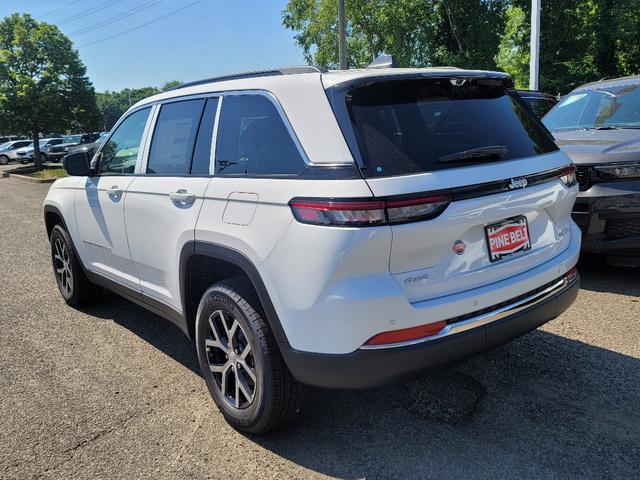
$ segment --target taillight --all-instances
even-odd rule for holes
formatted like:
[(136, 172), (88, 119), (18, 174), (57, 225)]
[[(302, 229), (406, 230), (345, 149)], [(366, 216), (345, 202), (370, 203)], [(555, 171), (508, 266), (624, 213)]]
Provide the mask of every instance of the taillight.
[(560, 171), (560, 180), (568, 187), (570, 187), (577, 184), (576, 166), (573, 164), (565, 168)]
[(451, 201), (451, 197), (447, 195), (437, 195), (428, 197), (416, 198), (401, 200), (389, 200), (385, 201), (389, 223), (403, 223), (432, 218), (440, 214)]
[(380, 201), (364, 201), (294, 200), (289, 203), (295, 217), (299, 222), (320, 225), (349, 226), (363, 226), (380, 225), (386, 223), (384, 202)]
[(445, 320), (433, 323), (399, 330), (384, 332), (376, 335), (369, 339), (364, 345), (366, 346), (387, 345), (406, 342), (436, 335), (448, 324)]
[(451, 201), (451, 197), (447, 195), (435, 195), (435, 196), (380, 200), (344, 199), (339, 200), (327, 199), (307, 199), (299, 198), (291, 200), (289, 204), (296, 219), (302, 223), (331, 226), (350, 226), (355, 227), (405, 223), (433, 218), (439, 215)]

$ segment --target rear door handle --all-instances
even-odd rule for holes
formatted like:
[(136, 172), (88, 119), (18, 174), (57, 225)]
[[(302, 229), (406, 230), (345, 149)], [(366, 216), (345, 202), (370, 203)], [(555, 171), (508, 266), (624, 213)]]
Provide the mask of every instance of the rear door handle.
[(106, 189), (107, 194), (110, 196), (116, 196), (118, 197), (122, 195), (123, 191), (119, 187), (114, 185), (110, 188)]
[(171, 201), (175, 202), (179, 202), (185, 204), (190, 204), (194, 203), (196, 197), (195, 194), (191, 193), (184, 189), (180, 189), (175, 192), (170, 192), (169, 197)]

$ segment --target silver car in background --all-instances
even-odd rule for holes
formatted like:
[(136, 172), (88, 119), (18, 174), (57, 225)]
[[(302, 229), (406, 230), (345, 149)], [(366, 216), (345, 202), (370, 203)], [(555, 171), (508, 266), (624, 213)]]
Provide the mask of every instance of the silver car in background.
[(30, 140), (18, 140), (14, 141), (9, 141), (4, 143), (0, 145), (0, 165), (5, 165), (9, 163), (9, 161), (15, 161), (19, 159), (17, 155), (16, 151), (21, 148), (27, 146), (33, 142)]

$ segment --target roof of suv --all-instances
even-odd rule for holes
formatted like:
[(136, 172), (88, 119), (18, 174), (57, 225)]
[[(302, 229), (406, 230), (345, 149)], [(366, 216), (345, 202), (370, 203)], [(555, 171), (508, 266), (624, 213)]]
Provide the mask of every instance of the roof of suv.
[(346, 83), (360, 79), (396, 76), (439, 77), (443, 76), (499, 78), (505, 80), (511, 78), (507, 73), (479, 70), (466, 70), (455, 67), (399, 68), (370, 68), (328, 71), (320, 67), (312, 66), (301, 66), (299, 67), (288, 67), (239, 73), (195, 81), (186, 83), (162, 93), (149, 97), (137, 103), (134, 107), (170, 98), (208, 92), (213, 92), (229, 90), (265, 89), (265, 85), (277, 83), (288, 84), (308, 82), (309, 76), (320, 77), (325, 88), (329, 88), (342, 83)]
[(595, 82), (588, 83), (578, 87), (573, 91), (578, 91), (588, 89), (593, 89), (597, 87), (615, 87), (619, 86), (640, 84), (640, 76), (628, 76), (624, 77), (602, 80)]
[(452, 67), (418, 68), (385, 68), (332, 71), (325, 71), (317, 67), (293, 67), (284, 69), (275, 69), (227, 76), (195, 82), (147, 98), (133, 105), (130, 110), (151, 105), (157, 102), (219, 92), (252, 91), (275, 97), (283, 115), (289, 123), (307, 158), (310, 165), (354, 165), (354, 159), (341, 131), (331, 106), (327, 100), (326, 89), (338, 85), (345, 85), (373, 78), (388, 77), (406, 78), (410, 77), (479, 78), (494, 78), (509, 82), (511, 78), (506, 73), (457, 69)]

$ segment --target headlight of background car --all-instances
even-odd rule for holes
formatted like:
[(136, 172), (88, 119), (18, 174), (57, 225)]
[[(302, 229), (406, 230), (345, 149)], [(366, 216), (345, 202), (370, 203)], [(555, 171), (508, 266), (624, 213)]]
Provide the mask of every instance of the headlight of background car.
[(602, 178), (615, 178), (619, 179), (624, 178), (640, 178), (640, 163), (628, 163), (626, 164), (619, 164), (604, 166), (598, 166), (594, 168)]

